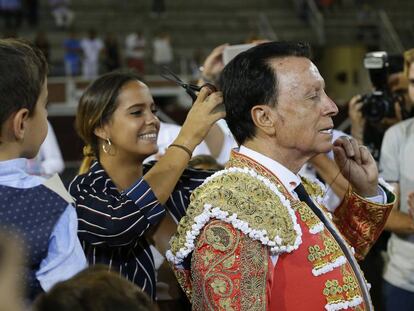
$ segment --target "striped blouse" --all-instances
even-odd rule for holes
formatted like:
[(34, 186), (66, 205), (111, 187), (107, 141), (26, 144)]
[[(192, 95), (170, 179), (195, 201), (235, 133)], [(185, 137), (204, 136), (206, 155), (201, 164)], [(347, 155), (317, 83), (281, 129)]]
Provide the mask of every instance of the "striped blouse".
[[(69, 191), (76, 203), (76, 208), (78, 216), (78, 235), (90, 265), (99, 263), (108, 265), (114, 270), (118, 270), (120, 274), (136, 284), (155, 300), (156, 295), (155, 288), (155, 272), (154, 261), (147, 241), (144, 235), (151, 226), (157, 224), (166, 213), (165, 207), (169, 210), (172, 216), (178, 221), (184, 216), (191, 192), (205, 180), (213, 172), (187, 169), (178, 182), (174, 191), (164, 206), (160, 204), (149, 186), (144, 179), (140, 178), (136, 183), (127, 190), (119, 192), (114, 184), (101, 166), (99, 162), (94, 162), (89, 171), (76, 177), (69, 186)], [(145, 166), (144, 171), (151, 167)]]

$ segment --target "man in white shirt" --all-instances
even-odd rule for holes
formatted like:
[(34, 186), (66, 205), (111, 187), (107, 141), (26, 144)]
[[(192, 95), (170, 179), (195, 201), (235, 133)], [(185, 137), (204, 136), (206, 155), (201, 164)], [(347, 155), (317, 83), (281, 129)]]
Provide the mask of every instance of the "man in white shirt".
[(99, 57), (100, 53), (103, 48), (103, 43), (101, 39), (96, 37), (96, 31), (92, 28), (88, 33), (88, 37), (81, 40), (81, 47), (84, 55), (83, 60), (83, 74), (84, 78), (88, 79), (92, 79), (98, 76), (99, 72)]
[[(410, 196), (414, 191), (414, 164), (413, 160), (414, 144), (414, 118), (410, 118), (389, 128), (385, 133), (381, 150), (380, 165), (382, 177), (393, 185), (395, 190), (399, 197), (398, 205), (396, 204), (390, 215), (387, 225), (387, 229), (392, 232), (387, 248), (388, 260), (383, 274), (384, 282), (383, 289), (385, 304), (385, 310), (400, 310), (402, 311), (414, 309), (414, 226), (413, 209), (410, 213), (409, 200)], [(409, 80), (408, 91), (410, 99), (414, 103), (414, 48), (404, 53), (405, 59), (405, 71)]]

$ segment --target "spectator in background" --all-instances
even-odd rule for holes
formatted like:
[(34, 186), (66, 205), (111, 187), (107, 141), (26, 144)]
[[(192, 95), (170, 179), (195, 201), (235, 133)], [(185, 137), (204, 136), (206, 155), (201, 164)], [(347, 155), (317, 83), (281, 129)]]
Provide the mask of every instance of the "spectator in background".
[(145, 53), (146, 41), (141, 31), (137, 31), (132, 33), (128, 34), (125, 40), (125, 54), (128, 68), (135, 70), (140, 76), (143, 76), (145, 71), (144, 63)]
[(160, 32), (153, 40), (153, 60), (154, 64), (158, 66), (161, 70), (162, 66), (168, 65), (170, 65), (173, 60), (173, 54), (170, 37), (167, 33), (163, 32)]
[(105, 67), (105, 71), (108, 72), (115, 70), (120, 68), (120, 58), (118, 41), (115, 35), (111, 33), (108, 33), (104, 41), (103, 59), (103, 63)]
[[(388, 230), (392, 232), (388, 245), (387, 251), (389, 259), (384, 272), (384, 286), (383, 290), (385, 302), (385, 311), (391, 311), (396, 310), (403, 311), (414, 310), (414, 221), (412, 210), (413, 200), (411, 192), (414, 192), (414, 163), (413, 159), (414, 143), (414, 118), (410, 118), (393, 126), (386, 131), (382, 145), (380, 161), (381, 174), (385, 180), (389, 182), (394, 186), (395, 192), (399, 195), (399, 199), (389, 217), (387, 224)], [(408, 91), (411, 102), (414, 102), (414, 48), (404, 53), (405, 61), (405, 71), (409, 80)]]
[[(373, 103), (365, 100), (365, 104), (361, 95), (357, 95), (352, 98), (349, 103), (349, 117), (351, 121), (351, 136), (356, 139), (359, 143), (365, 145), (378, 163), (381, 155), (381, 147), (385, 132), (390, 126), (400, 122), (408, 117), (411, 112), (411, 105), (406, 97), (408, 85), (407, 78), (404, 74), (404, 60), (402, 55), (388, 55), (387, 81), (384, 86), (380, 86), (392, 94), (394, 98), (400, 98), (393, 103), (388, 103), (396, 115), (392, 117), (384, 115), (380, 120), (372, 120), (372, 112), (362, 111), (364, 105)], [(387, 245), (390, 234), (388, 231), (392, 230), (394, 215), (393, 211), (387, 221), (384, 232), (382, 232), (377, 241), (365, 258), (360, 264), (362, 270), (367, 280), (371, 285), (370, 293), (375, 309), (379, 311), (384, 310), (383, 299), (384, 298), (382, 273), (386, 263), (384, 258), (386, 253)], [(379, 84), (377, 80), (375, 85)]]
[(65, 72), (67, 76), (78, 76), (80, 73), (81, 53), (82, 55), (81, 41), (77, 37), (77, 33), (73, 28), (69, 33), (69, 38), (65, 39), (63, 44), (65, 51), (64, 59), (65, 65)]
[(70, 6), (71, 0), (49, 0), (49, 4), (51, 9), (51, 12), (54, 17), (56, 25), (59, 28), (65, 29), (69, 28), (72, 24), (74, 17), (74, 13), (70, 8)]
[(108, 266), (98, 265), (86, 269), (67, 281), (59, 283), (52, 288), (50, 292), (42, 295), (38, 298), (34, 305), (34, 311), (117, 311), (156, 311), (157, 309), (146, 294), (132, 283), (115, 273), (108, 270)]
[(40, 49), (44, 55), (48, 63), (50, 64), (50, 44), (45, 31), (38, 31), (34, 40), (34, 45)]
[[(393, 103), (388, 103), (393, 106), (391, 111), (395, 112), (394, 116), (390, 117), (384, 113), (384, 117), (379, 120), (373, 119), (371, 110), (364, 113), (362, 108), (364, 105), (363, 97), (359, 95), (352, 97), (349, 103), (349, 115), (351, 122), (351, 136), (355, 138), (360, 143), (368, 147), (375, 160), (379, 161), (382, 140), (385, 132), (389, 127), (411, 116), (413, 112), (412, 106), (406, 95), (408, 86), (407, 77), (403, 74), (404, 61), (402, 55), (388, 55), (388, 59), (389, 63), (387, 81), (384, 87), (386, 91), (391, 93), (397, 100)], [(372, 100), (368, 103), (372, 104)]]
[(80, 44), (83, 54), (83, 60), (82, 69), (84, 78), (88, 79), (92, 79), (98, 76), (99, 72), (99, 57), (102, 50), (104, 46), (101, 39), (97, 37), (96, 30), (94, 29), (90, 29), (86, 38), (82, 39)]
[(64, 162), (62, 156), (52, 125), (48, 121), (48, 132), (46, 137), (40, 148), (38, 155), (34, 158), (27, 161), (27, 173), (32, 175), (36, 175), (40, 176), (49, 177), (57, 173), (62, 173), (64, 169)]

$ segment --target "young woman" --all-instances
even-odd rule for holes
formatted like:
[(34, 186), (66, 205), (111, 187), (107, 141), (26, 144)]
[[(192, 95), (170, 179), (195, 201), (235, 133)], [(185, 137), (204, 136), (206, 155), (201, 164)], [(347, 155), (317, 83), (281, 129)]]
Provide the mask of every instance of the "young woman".
[(147, 86), (132, 73), (109, 73), (99, 78), (89, 86), (80, 100), (76, 120), (77, 131), (86, 144), (84, 151), (85, 158), (80, 173), (70, 185), (69, 190), (75, 200), (79, 221), (79, 237), (90, 264), (103, 263), (118, 271), (129, 280), (135, 283), (155, 299), (155, 273), (154, 262), (146, 236), (150, 236), (150, 230), (156, 227), (165, 216), (167, 208), (174, 218), (179, 219), (183, 216), (190, 191), (200, 184), (209, 173), (204, 172), (183, 174), (193, 150), (202, 140), (214, 123), (225, 115), (220, 92), (213, 92), (207, 88), (203, 88), (188, 115), (177, 138), (159, 161), (145, 173), (142, 161), (148, 156), (157, 152), (157, 135), (159, 128), (159, 121), (156, 115), (157, 108)]

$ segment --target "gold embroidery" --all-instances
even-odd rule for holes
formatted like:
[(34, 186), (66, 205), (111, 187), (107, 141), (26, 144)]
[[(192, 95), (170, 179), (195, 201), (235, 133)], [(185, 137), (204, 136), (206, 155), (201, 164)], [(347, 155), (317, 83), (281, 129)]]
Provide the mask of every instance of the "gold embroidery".
[(315, 182), (313, 182), (303, 177), (301, 177), (302, 183), (303, 184), (306, 191), (309, 195), (315, 199), (319, 197), (322, 197), (326, 194), (323, 192), (323, 188)]
[(226, 268), (230, 268), (234, 265), (235, 261), (235, 255), (233, 255), (231, 256), (223, 262), (223, 266)]
[(334, 262), (340, 257), (343, 256), (343, 252), (337, 242), (329, 235), (325, 233), (321, 233), (320, 236), (323, 242), (323, 247), (317, 244), (309, 246), (308, 251), (308, 259), (312, 264), (314, 269), (318, 270), (325, 266)]
[(224, 228), (216, 226), (210, 226), (206, 232), (206, 239), (209, 244), (211, 244), (214, 249), (225, 252), (229, 247), (231, 247), (233, 243), (231, 234)]
[[(297, 234), (294, 228), (294, 224), (288, 210), (283, 204), (278, 196), (258, 179), (246, 173), (236, 172), (227, 172), (216, 177), (198, 188), (192, 193), (191, 202), (187, 210), (187, 215), (182, 218), (178, 227), (177, 233), (173, 238), (171, 242), (171, 249), (173, 254), (186, 247), (187, 237), (187, 232), (192, 231), (193, 226), (196, 222), (195, 217), (204, 213), (204, 205), (208, 204), (221, 210), (227, 212), (229, 216), (236, 214), (238, 219), (247, 223), (251, 229), (262, 231), (265, 230), (269, 239), (274, 240), (276, 236), (280, 237), (282, 241), (281, 245), (286, 246), (292, 246), (296, 243)], [(228, 245), (229, 241), (223, 240), (221, 246), (214, 241), (217, 237), (218, 233), (209, 232), (208, 238), (217, 250), (223, 249)]]
[(297, 211), (300, 216), (301, 220), (305, 223), (309, 230), (318, 225), (321, 223), (320, 219), (318, 218), (307, 204), (303, 202), (297, 201), (291, 201), (291, 205), (294, 210)]
[(241, 310), (252, 311), (257, 311), (266, 310), (266, 281), (268, 266), (268, 253), (267, 248), (263, 246), (260, 242), (252, 240), (244, 235), (242, 238), (242, 248), (240, 253), (241, 259), (241, 263), (240, 268), (242, 276), (240, 287)]
[[(217, 220), (215, 220), (206, 225), (197, 242), (198, 251), (193, 254), (192, 266), (193, 288), (193, 301), (192, 299), (193, 310), (225, 310), (266, 311), (266, 288), (268, 249), (259, 242), (251, 239), (232, 227), (231, 225)], [(224, 253), (215, 249), (213, 245), (217, 243), (215, 240), (211, 245), (207, 238), (207, 231), (216, 231), (217, 228), (221, 228), (227, 234), (220, 234), (221, 238), (225, 241), (231, 240), (231, 243)], [(212, 258), (208, 260), (208, 265), (203, 255), (212, 253)], [(225, 244), (223, 241), (219, 241), (219, 245)], [(227, 235), (231, 235), (231, 239), (228, 239)]]
[(205, 250), (204, 257), (204, 266), (208, 266), (210, 262), (214, 257), (214, 254), (211, 252), (207, 250), (206, 252)]
[(229, 311), (233, 311), (235, 310), (232, 306), (231, 307), (232, 303), (230, 298), (226, 298), (224, 299), (220, 299), (220, 305), (224, 310)]
[(211, 287), (213, 288), (214, 293), (222, 295), (228, 291), (227, 285), (225, 281), (223, 279), (217, 278), (211, 283)]
[(360, 294), (358, 283), (354, 276), (345, 268), (341, 269), (343, 277), (342, 278), (342, 286), (338, 280), (332, 279), (334, 280), (327, 280), (325, 283), (325, 287), (323, 291), (325, 297), (328, 304), (334, 304), (348, 302), (352, 301), (354, 298), (361, 297), (361, 292)]
[(234, 296), (234, 289), (238, 287), (237, 281), (228, 276), (234, 275), (237, 270), (235, 266), (235, 252), (239, 244), (240, 232), (236, 230), (232, 231), (226, 223), (215, 220), (207, 224), (196, 245), (202, 245), (203, 247), (193, 254), (191, 266), (193, 286), (192, 299), (193, 310), (203, 310), (208, 306), (207, 310), (215, 310), (214, 305), (215, 297), (220, 297), (218, 301), (221, 306), (222, 298), (224, 303), (223, 308), (226, 310), (232, 310), (232, 300), (225, 300)]
[(291, 194), (288, 192), (277, 178), (277, 177), (270, 172), (261, 165), (254, 161), (240, 154), (232, 152), (230, 159), (226, 165), (227, 168), (232, 167), (240, 167), (238, 168), (248, 167), (252, 169), (262, 176), (266, 178), (272, 182), (283, 195), (287, 198), (292, 198)]
[[(387, 218), (392, 209), (393, 203), (381, 204), (372, 203), (354, 193), (350, 187), (349, 189), (343, 203), (334, 211), (333, 219), (338, 228), (346, 239), (348, 243), (352, 245), (355, 249), (355, 256), (358, 260), (362, 260), (366, 255), (371, 247), (376, 241), (384, 226)], [(390, 193), (392, 200), (395, 197)]]

